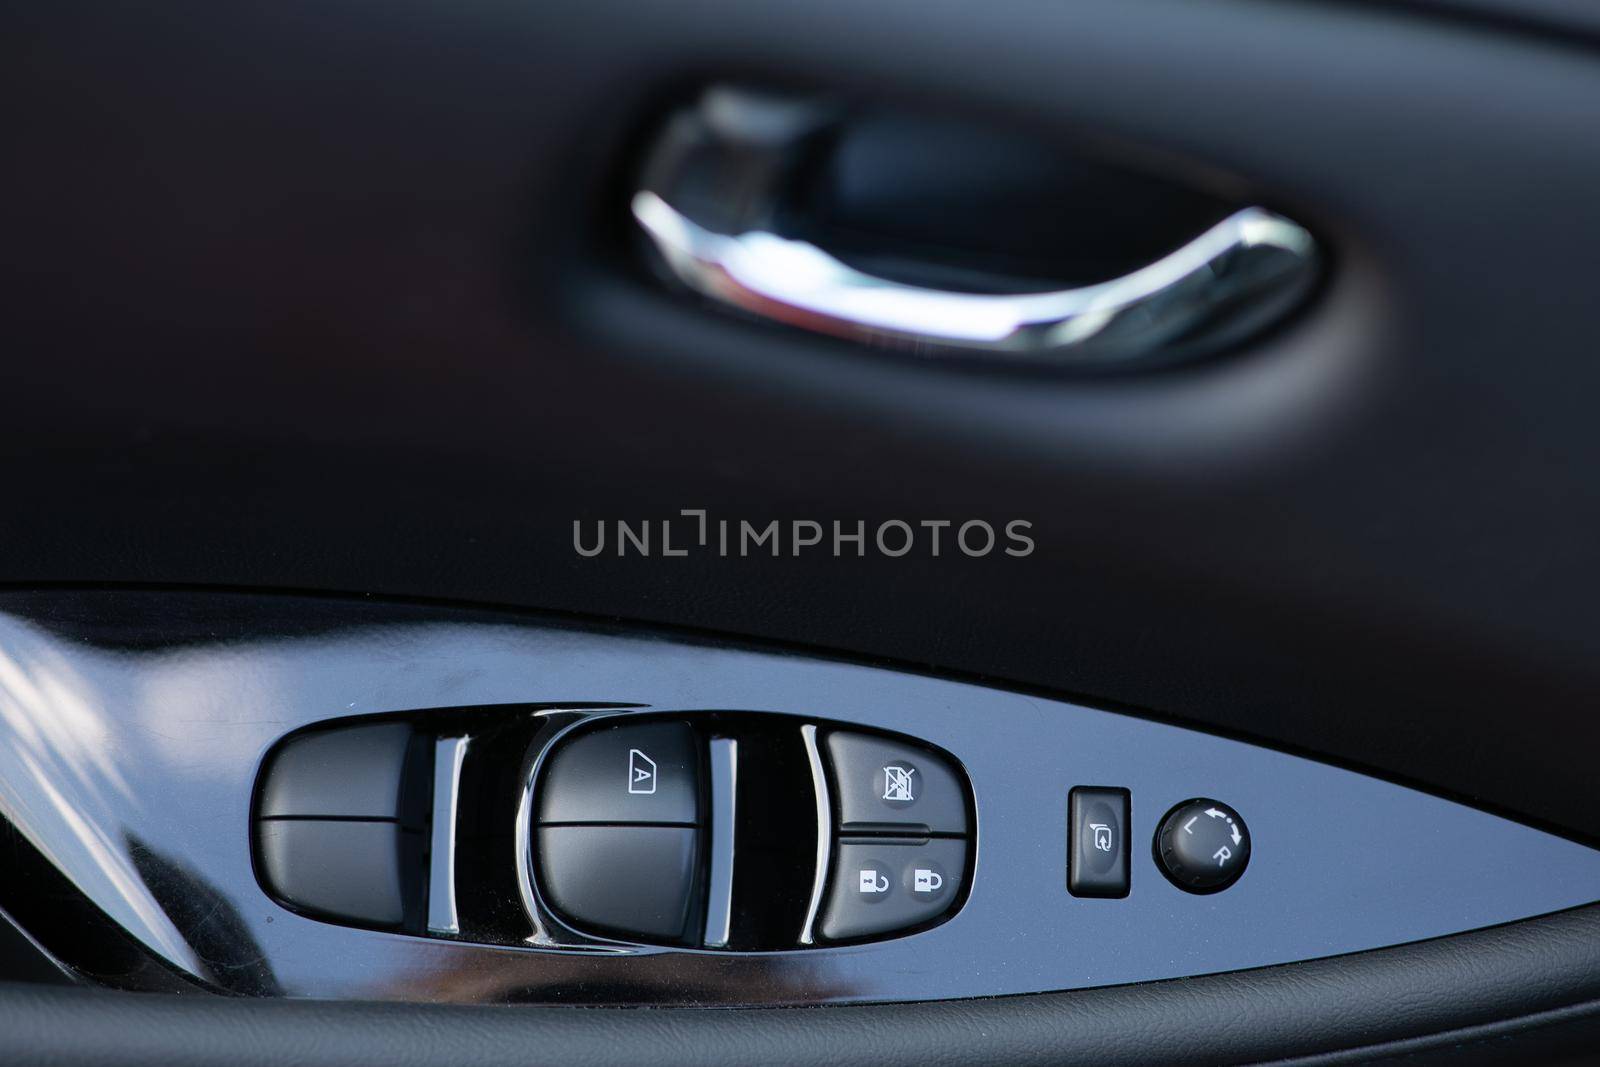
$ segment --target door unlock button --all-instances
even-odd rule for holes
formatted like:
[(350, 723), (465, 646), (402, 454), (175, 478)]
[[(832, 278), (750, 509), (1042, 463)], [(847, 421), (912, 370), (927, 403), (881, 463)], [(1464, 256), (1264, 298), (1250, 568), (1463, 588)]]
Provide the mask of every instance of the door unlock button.
[(938, 919), (955, 903), (966, 862), (967, 842), (961, 839), (937, 838), (919, 842), (859, 839), (839, 841), (831, 893), (823, 919), (822, 932), (830, 941), (850, 940), (890, 931), (906, 930)]
[(879, 864), (862, 867), (858, 872), (857, 890), (861, 898), (868, 903), (875, 903), (886, 899), (892, 886), (892, 881), (884, 866)]

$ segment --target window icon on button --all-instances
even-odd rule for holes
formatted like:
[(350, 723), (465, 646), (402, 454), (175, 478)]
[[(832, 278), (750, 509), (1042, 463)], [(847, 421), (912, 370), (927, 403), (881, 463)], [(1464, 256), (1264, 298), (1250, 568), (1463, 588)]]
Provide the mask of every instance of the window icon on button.
[(630, 794), (652, 795), (657, 791), (657, 764), (641, 750), (634, 748), (629, 750), (629, 774), (627, 790)]
[(909, 802), (914, 800), (912, 776), (916, 773), (915, 768), (897, 765), (887, 765), (883, 767), (884, 783), (883, 800), (895, 802)]

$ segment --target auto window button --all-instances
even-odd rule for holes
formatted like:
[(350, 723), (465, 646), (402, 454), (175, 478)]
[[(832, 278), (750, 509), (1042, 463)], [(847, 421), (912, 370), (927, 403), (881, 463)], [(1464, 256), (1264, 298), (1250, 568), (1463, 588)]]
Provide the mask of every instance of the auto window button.
[(660, 824), (699, 825), (704, 821), (701, 788), (701, 752), (692, 728), (680, 721), (623, 723), (580, 732), (560, 742), (547, 758), (541, 774), (539, 820), (542, 824)]
[(924, 828), (934, 834), (964, 834), (968, 833), (966, 793), (960, 778), (948, 761), (927, 748), (877, 736), (847, 731), (831, 731), (825, 742), (833, 772), (835, 804), (842, 833), (888, 827)]
[(700, 930), (690, 928), (692, 907), (699, 896), (700, 831), (692, 827), (567, 825), (538, 828), (536, 850), (546, 902), (576, 928), (657, 942), (698, 941)]

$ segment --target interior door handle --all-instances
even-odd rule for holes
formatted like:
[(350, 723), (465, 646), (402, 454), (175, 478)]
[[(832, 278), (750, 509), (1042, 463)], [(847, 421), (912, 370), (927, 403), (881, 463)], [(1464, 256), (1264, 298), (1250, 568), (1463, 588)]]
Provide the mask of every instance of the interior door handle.
[[(1177, 343), (1211, 323), (1209, 348), (1244, 336), (1284, 309), (1315, 260), (1315, 242), (1307, 231), (1290, 220), (1259, 207), (1244, 208), (1150, 265), (1102, 283), (1054, 291), (1000, 295), (953, 292), (898, 283), (854, 269), (816, 246), (760, 230), (721, 235), (694, 223), (652, 191), (637, 192), (631, 211), (675, 275), (687, 285), (716, 300), (779, 322), (869, 342), (898, 341), (929, 351), (1005, 353), (1057, 364), (1135, 364), (1168, 359)], [(1213, 320), (1224, 313), (1233, 321), (1220, 332)]]
[[(1280, 317), (1309, 290), (1319, 264), (1316, 241), (1304, 227), (1259, 206), (1243, 207), (1149, 264), (1095, 284), (1038, 292), (967, 292), (903, 283), (851, 266), (814, 243), (774, 232), (785, 175), (796, 168), (797, 147), (836, 120), (831, 112), (723, 101), (717, 106), (703, 106), (697, 121), (672, 127), (631, 201), (631, 213), (673, 277), (716, 302), (790, 326), (925, 354), (1007, 359), (1052, 366), (1129, 367), (1173, 362), (1235, 343)], [(1094, 210), (1090, 204), (1063, 204), (1063, 210)]]

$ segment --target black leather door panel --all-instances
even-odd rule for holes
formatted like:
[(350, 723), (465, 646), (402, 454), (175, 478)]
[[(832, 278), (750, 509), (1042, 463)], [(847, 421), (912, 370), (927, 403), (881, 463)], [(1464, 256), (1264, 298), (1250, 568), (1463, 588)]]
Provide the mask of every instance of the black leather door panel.
[[(0, 396), (5, 581), (191, 583), (373, 591), (515, 604), (738, 632), (1081, 693), (1343, 759), (1593, 838), (1600, 824), (1588, 794), (1596, 626), (1592, 269), (1600, 64), (1586, 49), (1367, 5), (1139, 2), (1092, 8), (1017, 0), (975, 12), (969, 4), (439, 5), (39, 5), (14, 13), (3, 78), (14, 112), (3, 202), (8, 386)], [(1337, 269), (1310, 316), (1252, 352), (1182, 375), (1094, 382), (947, 371), (715, 319), (656, 290), (613, 229), (631, 144), (671, 91), (714, 77), (751, 76), (1019, 122), (1047, 136), (1122, 147), (1292, 209), (1328, 241)], [(698, 507), (735, 520), (1028, 519), (1038, 546), (1029, 558), (799, 558), (579, 559), (570, 546), (574, 519), (662, 519)]]
[[(1581, 3), (1456, 0), (1408, 2), (836, 0), (244, 2), (6, 4), (0, 46), (6, 164), (0, 172), (0, 584), (39, 609), (63, 586), (382, 594), (388, 621), (442, 600), (736, 636), (1117, 707), (1340, 762), (1595, 843), (1593, 695), (1600, 690), (1600, 441), (1595, 244), (1600, 225), (1600, 21)], [(626, 211), (645, 146), (668, 110), (719, 82), (803, 93), (996, 130), (1136, 169), (1226, 202), (1260, 204), (1304, 224), (1324, 251), (1322, 284), (1293, 320), (1220, 359), (1147, 374), (1079, 376), (938, 362), (725, 316), (660, 284)], [(10, 988), (0, 995), (0, 1059), (15, 1063), (803, 1062), (1424, 1062), (1589, 1052), (1595, 1041), (1599, 929), (1593, 907), (1428, 942), (1275, 968), (1061, 994), (769, 1011), (477, 1009)], [(890, 522), (1025, 523), (1030, 552), (883, 551), (871, 533)], [(715, 533), (669, 555), (696, 517), (783, 531), (780, 550), (720, 551)], [(116, 943), (96, 978), (184, 988), (133, 944)], [(58, 638), (106, 640), (107, 620), (49, 611)], [(239, 618), (184, 619), (224, 652)], [(39, 680), (0, 651), (6, 701)], [(618, 521), (655, 531), (652, 551), (620, 549)], [(828, 533), (859, 525), (867, 541), (834, 552)], [(614, 533), (598, 555), (579, 550), (576, 531)], [(73, 892), (53, 882), (31, 887), (45, 909)], [(49, 945), (18, 942), (2, 955), (31, 960)], [(316, 625), (297, 612), (284, 640)]]

